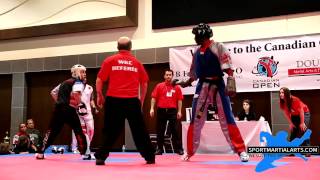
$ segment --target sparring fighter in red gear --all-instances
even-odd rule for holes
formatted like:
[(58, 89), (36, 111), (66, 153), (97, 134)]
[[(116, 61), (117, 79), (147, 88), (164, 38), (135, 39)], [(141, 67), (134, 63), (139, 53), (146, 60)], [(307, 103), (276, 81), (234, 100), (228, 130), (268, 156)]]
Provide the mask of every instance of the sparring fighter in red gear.
[[(96, 114), (99, 112), (96, 107), (95, 104), (94, 100), (93, 89), (87, 82), (86, 77), (84, 81), (85, 87), (81, 96), (81, 102), (78, 107), (77, 110), (84, 135), (85, 134), (87, 142), (87, 150), (85, 154), (84, 156), (83, 154), (83, 160), (90, 160), (95, 159), (94, 155), (91, 153), (90, 149), (90, 145), (93, 138), (94, 132), (94, 120), (92, 112), (92, 109)], [(74, 132), (72, 130), (72, 139), (71, 148), (72, 152), (77, 153), (79, 153), (77, 145), (77, 140)], [(54, 100), (56, 101), (59, 90), (60, 84), (57, 86), (51, 91), (51, 95)]]
[[(235, 122), (231, 108), (229, 96), (234, 96), (236, 92), (231, 60), (229, 53), (222, 43), (215, 42), (210, 39), (213, 34), (211, 29), (208, 24), (201, 23), (193, 28), (192, 32), (195, 36), (195, 42), (200, 46), (194, 53), (189, 75), (190, 79), (185, 82), (178, 83), (183, 87), (189, 86), (195, 80), (199, 79), (194, 96), (192, 106), (192, 118), (187, 134), (187, 151), (182, 158), (184, 160), (188, 160), (195, 154), (200, 143), (200, 137), (201, 131), (207, 118), (207, 110), (209, 106), (216, 106), (218, 112), (220, 124), (227, 141), (231, 147), (240, 157), (241, 161), (245, 162), (248, 161), (249, 157), (246, 152), (245, 145), (238, 128)], [(228, 81), (226, 86), (223, 79), (224, 73), (228, 74)]]
[(71, 68), (72, 78), (66, 80), (60, 84), (59, 90), (55, 105), (53, 114), (50, 122), (49, 127), (45, 134), (42, 145), (38, 148), (38, 152), (36, 155), (36, 159), (44, 159), (44, 153), (47, 148), (51, 145), (56, 137), (63, 127), (66, 122), (73, 130), (75, 132), (78, 143), (79, 150), (81, 155), (85, 154), (87, 146), (86, 138), (82, 131), (79, 118), (77, 112), (77, 108), (81, 101), (81, 95), (83, 91), (84, 87), (83, 81), (86, 77), (86, 69), (83, 65), (77, 64)]

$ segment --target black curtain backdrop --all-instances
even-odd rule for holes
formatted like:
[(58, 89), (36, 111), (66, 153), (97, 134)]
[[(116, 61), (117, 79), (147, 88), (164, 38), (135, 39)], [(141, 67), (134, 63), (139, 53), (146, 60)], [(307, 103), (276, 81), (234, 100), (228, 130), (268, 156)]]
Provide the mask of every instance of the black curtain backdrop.
[(152, 0), (152, 25), (153, 29), (167, 28), (191, 25), (197, 24), (201, 22), (210, 23), (231, 21), (258, 18), (275, 16), (293, 14), (299, 13), (320, 11), (320, 0), (270, 0), (266, 1), (248, 0), (229, 1), (217, 0)]
[(3, 142), (3, 138), (6, 136), (6, 132), (7, 130), (10, 136), (10, 128), (11, 118), (12, 90), (12, 75), (10, 74), (2, 74), (4, 75), (0, 75), (0, 97), (1, 101), (0, 106), (0, 142)]

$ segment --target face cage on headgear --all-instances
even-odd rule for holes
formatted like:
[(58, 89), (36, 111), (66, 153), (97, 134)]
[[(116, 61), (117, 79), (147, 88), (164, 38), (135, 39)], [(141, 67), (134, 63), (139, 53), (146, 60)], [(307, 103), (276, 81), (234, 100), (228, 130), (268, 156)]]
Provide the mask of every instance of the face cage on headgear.
[(78, 64), (74, 65), (71, 69), (72, 77), (76, 78), (80, 78), (81, 74), (80, 76), (80, 70), (82, 70), (86, 71), (86, 67), (80, 64)]
[(192, 29), (192, 32), (196, 37), (204, 39), (208, 39), (213, 36), (213, 34), (212, 30), (209, 25), (204, 23), (201, 23), (199, 24)]

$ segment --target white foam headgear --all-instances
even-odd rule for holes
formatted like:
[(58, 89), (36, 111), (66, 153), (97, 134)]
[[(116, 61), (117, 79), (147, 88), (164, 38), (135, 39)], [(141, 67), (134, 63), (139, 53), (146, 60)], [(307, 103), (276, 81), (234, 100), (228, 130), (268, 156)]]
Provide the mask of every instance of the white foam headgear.
[(78, 64), (74, 65), (71, 69), (72, 77), (76, 77), (75, 78), (80, 76), (80, 75), (79, 71), (82, 70), (86, 71), (86, 67), (80, 64)]

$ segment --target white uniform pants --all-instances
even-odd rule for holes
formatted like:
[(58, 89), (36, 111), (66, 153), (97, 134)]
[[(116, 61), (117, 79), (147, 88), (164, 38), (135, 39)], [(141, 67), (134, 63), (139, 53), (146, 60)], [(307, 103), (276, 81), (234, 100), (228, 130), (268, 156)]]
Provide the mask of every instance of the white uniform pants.
[[(90, 154), (90, 145), (93, 138), (94, 132), (94, 122), (93, 118), (92, 113), (89, 113), (85, 116), (79, 116), (80, 121), (83, 132), (85, 134), (87, 143), (87, 150), (85, 154)], [(71, 146), (72, 150), (73, 151), (77, 150), (77, 141), (74, 133), (72, 130), (72, 142)]]

